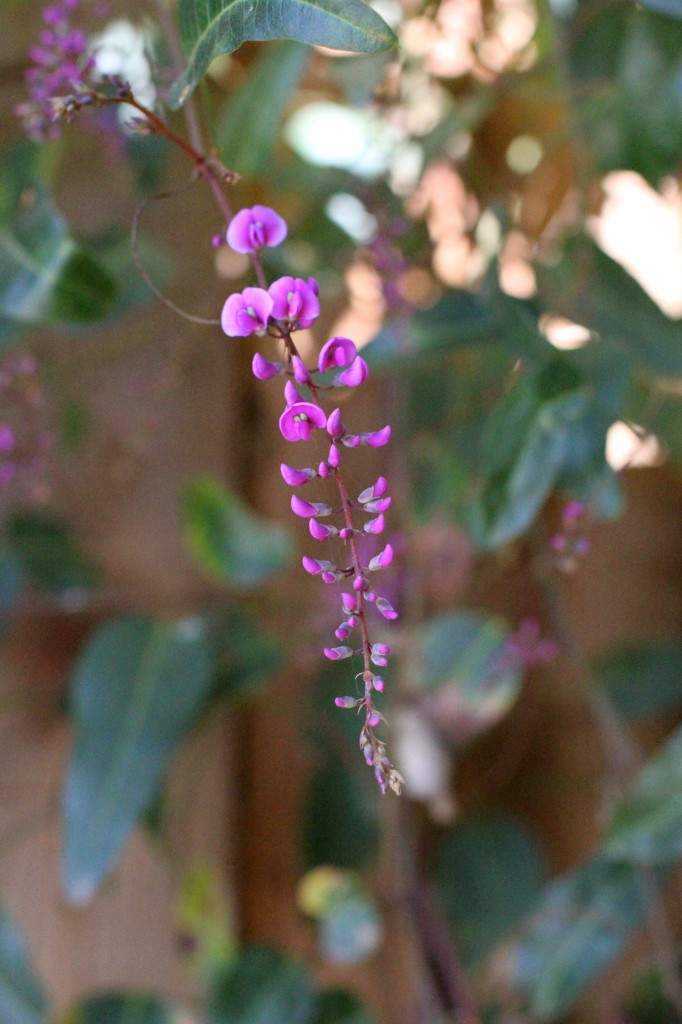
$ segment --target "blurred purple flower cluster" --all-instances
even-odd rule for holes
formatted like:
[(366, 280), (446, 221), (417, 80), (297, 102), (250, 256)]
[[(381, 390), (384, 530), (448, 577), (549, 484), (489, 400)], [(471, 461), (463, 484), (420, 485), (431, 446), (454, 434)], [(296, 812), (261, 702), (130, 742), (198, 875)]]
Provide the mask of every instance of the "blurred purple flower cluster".
[(39, 43), (30, 49), (32, 65), (26, 72), (25, 76), (29, 91), (29, 100), (18, 105), (14, 111), (22, 120), (27, 134), (37, 142), (57, 137), (60, 133), (59, 118), (68, 114), (69, 103), (76, 99), (79, 105), (83, 105), (90, 87), (89, 76), (94, 67), (94, 59), (88, 52), (88, 41), (86, 35), (72, 24), (72, 18), (80, 6), (80, 0), (60, 0), (44, 8), (42, 15), (44, 26), (39, 37)]
[(0, 362), (0, 449), (0, 494), (15, 494), (17, 487), (26, 492), (28, 487), (28, 497), (35, 497), (36, 479), (44, 469), (46, 455), (53, 446), (53, 436), (45, 427), (45, 398), (37, 376), (38, 367), (34, 358), (29, 355), (13, 355)]

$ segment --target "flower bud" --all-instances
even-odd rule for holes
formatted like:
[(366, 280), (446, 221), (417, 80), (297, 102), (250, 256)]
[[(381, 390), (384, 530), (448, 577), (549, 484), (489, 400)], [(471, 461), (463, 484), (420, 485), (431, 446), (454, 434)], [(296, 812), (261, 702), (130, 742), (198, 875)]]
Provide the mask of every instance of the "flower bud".
[(266, 380), (283, 373), (284, 369), (283, 363), (267, 361), (260, 353), (256, 352), (252, 361), (252, 372), (257, 379)]
[(309, 521), (309, 533), (317, 540), (325, 540), (330, 537), (335, 536), (338, 532), (336, 528), (332, 526), (324, 525), (319, 523), (316, 518), (311, 518)]
[(342, 438), (346, 431), (341, 419), (340, 409), (336, 408), (332, 412), (328, 418), (327, 423), (327, 431), (330, 436), (337, 438)]
[(393, 620), (398, 618), (398, 613), (393, 608), (388, 600), (384, 597), (378, 597), (376, 601), (376, 608), (386, 619)]
[(380, 476), (375, 483), (371, 487), (367, 488), (361, 492), (357, 499), (360, 504), (365, 504), (370, 501), (381, 498), (385, 495), (388, 487), (386, 479)]
[(332, 661), (345, 659), (350, 657), (353, 655), (353, 651), (350, 647), (344, 646), (338, 646), (340, 647), (328, 648), (324, 648), (324, 653), (327, 658)]
[(288, 466), (287, 464), (281, 464), (280, 468), (281, 474), (285, 482), (291, 486), (298, 486), (303, 484), (314, 478), (316, 474), (314, 470), (309, 468), (298, 470)]
[(346, 696), (342, 697), (335, 697), (335, 705), (340, 708), (344, 708), (348, 709), (353, 708), (357, 706), (359, 702), (358, 700), (350, 696)]

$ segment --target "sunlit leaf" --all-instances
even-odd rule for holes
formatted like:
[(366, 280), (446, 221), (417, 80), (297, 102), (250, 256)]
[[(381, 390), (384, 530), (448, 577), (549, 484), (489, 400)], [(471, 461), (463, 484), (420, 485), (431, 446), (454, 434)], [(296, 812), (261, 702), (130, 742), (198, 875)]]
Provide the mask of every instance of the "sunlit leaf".
[(540, 851), (533, 837), (520, 821), (504, 816), (489, 814), (484, 817), (457, 825), (444, 837), (435, 868), (435, 881), (440, 900), (454, 931), (458, 949), (465, 961), (471, 963), (485, 955), (500, 938), (520, 921), (537, 898), (544, 880), (545, 871)]
[(534, 1020), (553, 1021), (561, 1017), (582, 994), (593, 979), (620, 954), (644, 915), (640, 888), (635, 872), (628, 864), (609, 862), (604, 856), (596, 856), (574, 871), (548, 884), (543, 891), (537, 909), (523, 926), (518, 938), (505, 946), (504, 965), (504, 984), (514, 986), (522, 996), (524, 1007)]
[(288, 565), (291, 551), (289, 536), (285, 529), (261, 519), (244, 502), (218, 482), (209, 478), (199, 478), (190, 484), (186, 492), (183, 510), (187, 543), (197, 562), (208, 575), (219, 582), (245, 588), (259, 586)]
[(260, 947), (246, 949), (223, 976), (214, 978), (208, 994), (206, 1024), (310, 1024), (315, 1004), (315, 996), (303, 967), (275, 950)]
[(177, 622), (151, 620), (141, 617), (124, 617), (105, 624), (90, 638), (75, 667), (71, 687), (71, 709), (76, 728), (75, 748), (67, 773), (64, 794), (65, 838), (63, 876), (66, 895), (74, 902), (86, 902), (109, 873), (128, 836), (154, 798), (179, 740), (195, 719), (212, 686), (213, 666), (202, 621), (194, 618)]
[(233, 92), (217, 129), (217, 136), (220, 154), (225, 164), (247, 178), (255, 177), (266, 169), (280, 133), (284, 113), (292, 92), (300, 79), (310, 56), (310, 49), (297, 42), (283, 42), (265, 48), (262, 55), (239, 88)]
[(616, 810), (606, 838), (605, 853), (614, 858), (654, 865), (667, 863), (676, 860), (682, 852), (682, 729), (678, 728), (638, 774), (628, 795)]
[(24, 938), (4, 911), (0, 909), (0, 1020), (5, 1024), (47, 1024), (49, 1018), (47, 1000), (32, 971)]
[(392, 48), (397, 42), (395, 35), (378, 14), (363, 0), (281, 0), (276, 5), (267, 0), (180, 0), (180, 26), (190, 66), (172, 86), (169, 96), (171, 106), (182, 106), (205, 72), (212, 59), (222, 54), (231, 53), (247, 40), (260, 41), (281, 39), (357, 52), (378, 52)]

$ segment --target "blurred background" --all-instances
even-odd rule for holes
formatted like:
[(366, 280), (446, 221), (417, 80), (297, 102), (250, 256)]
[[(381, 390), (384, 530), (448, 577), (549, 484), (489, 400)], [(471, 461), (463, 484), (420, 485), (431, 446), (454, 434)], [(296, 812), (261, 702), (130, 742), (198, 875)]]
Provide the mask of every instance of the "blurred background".
[(682, 821), (682, 320), (682, 6), (678, 0), (378, 0), (372, 6), (398, 36), (399, 48), (365, 55), (286, 40), (251, 41), (214, 59), (193, 98), (189, 122), (165, 103), (182, 62), (173, 3), (84, 0), (69, 13), (87, 35), (97, 75), (119, 76), (182, 136), (191, 128), (240, 180), (227, 188), (232, 207), (273, 206), (290, 224), (286, 244), (263, 255), (268, 279), (284, 274), (319, 280), (322, 316), (296, 339), (310, 365), (327, 337), (351, 336), (371, 369), (368, 384), (340, 405), (354, 431), (393, 425), (390, 446), (353, 455), (351, 488), (386, 475), (393, 499), (385, 534), (398, 554), (383, 586), (401, 617), (381, 631), (395, 653), (387, 672), (382, 735), (406, 782), (403, 797), (380, 797), (357, 749), (357, 716), (334, 706), (335, 695), (354, 692), (356, 663), (326, 664), (322, 652), (338, 623), (338, 596), (299, 570), (312, 541), (291, 515), (279, 463), (293, 459), (278, 429), (281, 388), (250, 373), (255, 343), (183, 317), (151, 293), (146, 277), (181, 310), (215, 322), (228, 295), (252, 283), (247, 258), (211, 242), (225, 227), (206, 182), (193, 179), (187, 155), (161, 135), (130, 132), (119, 105), (83, 111), (47, 141), (29, 141), (15, 109), (27, 100), (24, 76), (45, 23), (40, 3), (0, 0), (2, 90), (0, 220), (0, 1024), (535, 1024), (672, 1024), (682, 1020), (680, 956)]

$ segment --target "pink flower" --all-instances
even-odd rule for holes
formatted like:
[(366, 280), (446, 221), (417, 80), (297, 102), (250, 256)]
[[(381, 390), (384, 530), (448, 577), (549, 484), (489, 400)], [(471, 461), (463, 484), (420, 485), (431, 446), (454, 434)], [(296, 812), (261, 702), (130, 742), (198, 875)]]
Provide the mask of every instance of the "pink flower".
[(331, 368), (336, 368), (348, 366), (357, 357), (357, 348), (353, 341), (344, 337), (333, 337), (325, 344), (320, 352), (318, 359), (318, 369), (322, 373)]
[(336, 376), (333, 381), (334, 386), (358, 387), (367, 379), (369, 372), (368, 366), (363, 358), (358, 355), (350, 365), (341, 373)]
[(224, 333), (230, 337), (246, 337), (253, 334), (261, 335), (265, 334), (273, 306), (273, 301), (268, 292), (260, 288), (246, 288), (240, 293), (235, 293), (228, 298), (224, 305), (221, 316), (221, 323)]
[(280, 418), (279, 424), (281, 432), (288, 441), (295, 442), (301, 440), (309, 440), (314, 428), (322, 429), (326, 427), (327, 419), (325, 414), (319, 406), (306, 402), (297, 402), (287, 407)]
[(264, 358), (258, 351), (253, 357), (252, 366), (252, 372), (257, 379), (264, 380), (272, 378), (274, 376), (284, 373), (284, 367), (282, 363), (269, 361)]
[(265, 206), (257, 205), (242, 210), (234, 216), (229, 225), (226, 235), (227, 243), (236, 251), (242, 253), (250, 253), (261, 249), (266, 246), (274, 247), (280, 244), (285, 238), (287, 234), (287, 225), (283, 218), (270, 208)]
[(297, 328), (306, 328), (311, 326), (319, 315), (320, 309), (317, 282), (311, 278), (307, 282), (302, 279), (285, 276), (274, 282), (267, 291), (273, 300), (272, 316), (277, 320), (284, 321)]

